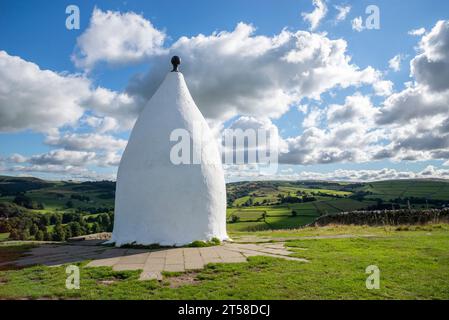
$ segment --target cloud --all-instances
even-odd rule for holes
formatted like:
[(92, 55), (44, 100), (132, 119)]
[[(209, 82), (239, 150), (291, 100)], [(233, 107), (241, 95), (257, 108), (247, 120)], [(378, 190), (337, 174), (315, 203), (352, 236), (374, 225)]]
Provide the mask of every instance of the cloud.
[(12, 154), (7, 160), (10, 162), (17, 163), (23, 163), (27, 161), (27, 158), (19, 154), (15, 153), (16, 154)]
[(0, 51), (0, 132), (10, 132), (21, 131), (29, 129), (47, 134), (53, 132), (62, 127), (77, 127), (86, 110), (90, 110), (102, 123), (99, 129), (104, 131), (113, 130), (127, 130), (131, 128), (144, 104), (140, 97), (132, 97), (125, 93), (118, 93), (101, 87), (93, 88), (90, 80), (83, 76), (64, 73), (58, 73), (48, 70), (42, 70), (36, 64), (24, 60), (19, 57), (11, 56), (4, 51)]
[(415, 87), (407, 88), (401, 92), (393, 94), (386, 99), (379, 115), (377, 123), (380, 125), (402, 125), (419, 118), (423, 119), (430, 116), (441, 115), (449, 112), (448, 106), (449, 92), (441, 94), (434, 94), (428, 91), (423, 86), (417, 86)]
[[(243, 141), (243, 145), (236, 145), (237, 141), (230, 146), (225, 144), (226, 140), (222, 139), (222, 155), (228, 155), (228, 159), (232, 159), (229, 154), (237, 151), (244, 152), (251, 150), (259, 152), (259, 154), (264, 151), (266, 156), (270, 151), (272, 146), (276, 148), (275, 152), (287, 151), (285, 142), (281, 137), (278, 130), (278, 127), (273, 124), (269, 118), (258, 118), (243, 116), (233, 122), (227, 129), (232, 130), (233, 135), (237, 135), (239, 131), (243, 134), (241, 137), (246, 137), (247, 141)], [(252, 135), (250, 134), (254, 132), (255, 144), (249, 144), (248, 138)], [(275, 144), (270, 144), (271, 140)]]
[[(117, 167), (119, 164), (121, 156), (121, 151), (116, 152), (109, 150), (90, 151), (63, 149), (56, 149), (45, 153), (34, 155), (30, 157), (23, 157), (20, 162), (15, 162), (21, 164), (21, 166), (15, 166), (16, 169), (20, 167), (24, 171), (31, 170), (28, 168), (63, 168), (72, 167), (87, 168), (91, 166), (102, 167)], [(8, 162), (14, 163), (15, 158), (10, 157)]]
[(59, 150), (53, 150), (47, 153), (31, 156), (27, 161), (32, 164), (37, 165), (62, 165), (79, 166), (83, 166), (91, 163), (95, 158), (95, 152), (75, 151), (63, 150), (57, 149)]
[(322, 115), (322, 110), (321, 110), (318, 108), (312, 108), (307, 114), (303, 121), (303, 125), (302, 123), (303, 128), (307, 128), (320, 126), (319, 125)]
[(449, 89), (449, 20), (445, 21), (439, 21), (431, 31), (422, 37), (419, 46), (421, 53), (411, 61), (411, 71), (417, 82), (424, 86), (428, 87), (430, 91), (442, 92)]
[[(180, 55), (183, 61), (181, 68), (194, 98), (216, 135), (232, 120), (231, 128), (262, 128), (271, 132), (279, 141), (282, 147), (280, 158), (281, 164), (306, 165), (345, 162), (365, 162), (383, 159), (402, 161), (449, 160), (449, 154), (449, 42), (449, 21), (439, 21), (430, 32), (423, 34), (416, 56), (410, 61), (412, 81), (401, 91), (393, 93), (393, 82), (383, 79), (383, 74), (371, 67), (361, 68), (354, 64), (347, 52), (347, 42), (342, 39), (331, 39), (325, 34), (285, 29), (272, 36), (256, 35), (253, 25), (239, 23), (234, 30), (180, 38), (162, 50), (134, 50), (142, 54), (132, 55), (127, 54), (128, 47), (116, 46), (124, 54), (114, 54), (115, 59), (93, 55), (78, 56), (87, 70), (99, 62), (116, 63), (131, 63), (144, 58), (152, 67), (148, 73), (135, 75), (129, 82), (125, 91), (119, 92), (100, 87), (94, 87), (88, 77), (39, 69), (37, 65), (9, 55), (5, 51), (0, 51), (0, 131), (18, 131), (28, 129), (46, 133), (45, 143), (57, 150), (28, 157), (13, 155), (3, 159), (16, 173), (21, 167), (25, 173), (40, 169), (46, 172), (61, 172), (65, 168), (80, 175), (88, 175), (90, 170), (80, 170), (89, 166), (114, 167), (118, 165), (126, 141), (113, 136), (119, 131), (129, 130), (147, 101), (152, 95), (170, 69), (170, 57), (175, 54)], [(293, 106), (305, 114), (301, 135), (282, 139), (272, 120), (281, 117)], [(376, 95), (386, 97), (380, 105), (374, 107), (370, 96), (357, 93), (348, 96), (343, 103), (325, 105), (320, 98), (324, 93), (349, 88), (354, 91), (369, 84)], [(92, 24), (79, 39), (95, 38), (103, 33)], [(127, 14), (96, 11), (101, 15), (109, 15), (111, 20), (126, 20)], [(89, 52), (97, 52), (95, 46), (103, 43), (90, 42)], [(118, 39), (127, 33), (127, 25), (123, 23)], [(393, 59), (391, 68), (399, 70), (401, 62)], [(134, 34), (137, 25), (130, 23), (130, 34)], [(132, 19), (146, 19), (130, 12)], [(367, 177), (376, 176), (365, 172)]]
[(358, 32), (362, 32), (365, 28), (363, 25), (363, 20), (361, 16), (354, 18), (351, 23), (352, 27), (352, 29)]
[(73, 133), (68, 133), (62, 136), (50, 136), (46, 138), (45, 142), (46, 144), (67, 150), (75, 151), (96, 150), (104, 150), (117, 152), (119, 151), (123, 151), (126, 146), (127, 141), (122, 139), (117, 139), (112, 136), (108, 135), (104, 135), (92, 133), (79, 134)]
[(80, 76), (59, 74), (49, 70), (42, 70), (35, 64), (10, 55), (4, 51), (0, 51), (0, 132), (17, 131), (30, 129), (41, 132), (47, 132), (59, 127), (67, 125), (75, 125), (84, 112), (82, 102), (90, 95), (90, 81)]
[(349, 5), (335, 5), (334, 7), (338, 12), (337, 16), (336, 17), (336, 21), (339, 22), (344, 21), (351, 10), (351, 6)]
[(349, 170), (339, 169), (328, 172), (304, 171), (293, 173), (290, 171), (281, 172), (281, 174), (275, 176), (263, 174), (255, 168), (248, 166), (236, 166), (232, 167), (228, 167), (225, 172), (227, 181), (241, 181), (264, 180), (302, 181), (307, 180), (334, 181), (357, 182), (368, 182), (388, 180), (419, 179), (449, 179), (449, 170), (445, 169), (439, 169), (433, 166), (429, 166), (420, 171), (400, 171), (389, 168), (385, 168), (377, 170)]
[(375, 152), (371, 150), (376, 148), (372, 146), (379, 140), (380, 132), (368, 130), (361, 124), (354, 124), (347, 123), (328, 129), (321, 129), (314, 127), (306, 129), (300, 136), (286, 139), (288, 146), (288, 152), (281, 153), (279, 160), (281, 164), (301, 165), (324, 164), (344, 162), (366, 162), (371, 160), (370, 154)]
[(116, 173), (102, 173), (82, 167), (76, 166), (55, 165), (49, 164), (47, 165), (30, 165), (24, 166), (20, 165), (4, 168), (0, 168), (0, 172), (22, 176), (30, 176), (30, 175), (44, 178), (57, 179), (87, 181), (96, 180), (98, 181), (103, 180), (107, 180), (111, 181), (116, 179)]
[(71, 57), (77, 67), (89, 70), (93, 68), (96, 63), (103, 62), (110, 64), (116, 64), (131, 63), (143, 60), (145, 58), (163, 52), (163, 44), (166, 37), (165, 33), (155, 28), (152, 23), (140, 15), (133, 12), (122, 13), (110, 11), (103, 12), (101, 9), (94, 8), (87, 30), (77, 39), (77, 46), (75, 52)]
[[(285, 140), (287, 146), (286, 151), (282, 151), (280, 155), (280, 163), (295, 165), (325, 164), (343, 162), (365, 162), (372, 161), (384, 148), (381, 142), (387, 138), (385, 130), (376, 125), (376, 119), (380, 112), (378, 107), (374, 106), (368, 96), (357, 93), (352, 96), (348, 96), (343, 105), (333, 104), (326, 108), (317, 110), (315, 113), (320, 115), (321, 121), (310, 121), (306, 118), (307, 126), (302, 134), (296, 137), (291, 137)], [(314, 111), (308, 114), (314, 117)]]
[(208, 36), (200, 35), (189, 38), (185, 37), (180, 38), (168, 49), (166, 54), (151, 59), (153, 67), (149, 73), (136, 76), (131, 80), (126, 92), (129, 96), (140, 97), (145, 101), (151, 97), (167, 73), (170, 56), (176, 54), (181, 56), (182, 60), (181, 68), (193, 97), (205, 117), (211, 120), (226, 121), (237, 115), (246, 116), (277, 118), (287, 112), (292, 105), (299, 104), (303, 98), (320, 99), (320, 95), (331, 89), (367, 85), (380, 81), (381, 73), (371, 67), (362, 69), (351, 63), (351, 58), (346, 54), (347, 42), (341, 39), (331, 40), (324, 35), (301, 31), (294, 32), (285, 30), (273, 36), (254, 35), (255, 27), (240, 22), (232, 32), (222, 31)]
[[(121, 131), (130, 130), (133, 126), (140, 112), (146, 103), (147, 99), (137, 95), (131, 95), (125, 92), (120, 93), (99, 87), (92, 91), (85, 103), (97, 117), (100, 120), (103, 127), (99, 127), (100, 130), (109, 130), (112, 125), (112, 129)], [(90, 119), (90, 123), (93, 123), (94, 119)]]
[(402, 126), (413, 121), (421, 121), (428, 118), (438, 116), (446, 116), (449, 112), (449, 21), (439, 21), (432, 30), (421, 39), (419, 46), (420, 51), (416, 57), (411, 60), (411, 74), (415, 79), (415, 83), (402, 91), (392, 95), (385, 100), (378, 119), (378, 124), (383, 125), (388, 124)]
[(401, 68), (401, 63), (404, 58), (403, 57), (401, 54), (399, 54), (393, 57), (393, 58), (389, 60), (389, 68), (396, 72), (399, 72)]
[(325, 17), (328, 11), (326, 3), (324, 0), (313, 0), (314, 9), (312, 12), (308, 13), (303, 13), (301, 14), (305, 22), (306, 20), (310, 25), (310, 30), (313, 31), (317, 29), (320, 23)]
[(394, 84), (393, 82), (388, 80), (383, 80), (385, 81), (379, 81), (373, 84), (373, 88), (375, 92), (376, 95), (381, 96), (388, 96), (392, 94), (393, 92), (393, 88)]
[(408, 34), (412, 36), (421, 36), (425, 34), (426, 33), (426, 29), (424, 28), (420, 28), (418, 29), (414, 29), (409, 31)]
[(82, 119), (81, 118), (81, 122), (91, 127), (91, 129), (95, 130), (96, 132), (103, 133), (118, 131), (120, 128), (118, 122), (115, 118), (109, 117), (87, 116)]
[(372, 104), (369, 98), (358, 93), (354, 95), (346, 97), (344, 105), (330, 105), (327, 111), (327, 119), (328, 123), (332, 126), (337, 124), (341, 124), (346, 122), (355, 123), (364, 123), (366, 126), (372, 123), (375, 116), (379, 111)]
[(411, 73), (415, 81), (407, 86), (403, 91), (393, 94), (386, 99), (382, 105), (376, 118), (376, 125), (384, 127), (387, 133), (389, 143), (374, 157), (379, 159), (388, 158), (397, 161), (408, 161), (447, 160), (449, 156), (449, 116), (449, 85), (447, 79), (449, 79), (449, 21), (439, 21), (430, 32), (424, 35), (419, 44), (418, 53), (411, 61)]

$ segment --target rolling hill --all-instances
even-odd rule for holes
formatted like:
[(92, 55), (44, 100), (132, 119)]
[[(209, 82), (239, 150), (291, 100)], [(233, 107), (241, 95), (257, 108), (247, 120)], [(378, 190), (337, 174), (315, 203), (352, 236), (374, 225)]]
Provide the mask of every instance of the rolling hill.
[[(229, 231), (257, 231), (269, 229), (284, 229), (301, 227), (312, 222), (320, 216), (327, 214), (360, 210), (395, 209), (406, 208), (440, 208), (449, 206), (449, 181), (439, 180), (394, 180), (364, 183), (329, 182), (317, 181), (268, 181), (228, 183), (227, 188), (228, 209), (227, 214)], [(60, 215), (79, 215), (93, 222), (99, 214), (107, 213), (112, 214), (114, 208), (115, 182), (109, 181), (82, 182), (66, 181), (47, 181), (36, 178), (0, 176), (0, 218), (18, 213)], [(47, 229), (52, 230), (53, 225)]]

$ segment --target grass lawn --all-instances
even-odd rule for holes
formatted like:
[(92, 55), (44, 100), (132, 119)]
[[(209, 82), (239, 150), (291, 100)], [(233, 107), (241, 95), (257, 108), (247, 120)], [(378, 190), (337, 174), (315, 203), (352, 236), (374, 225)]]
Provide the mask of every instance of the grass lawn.
[[(0, 298), (64, 298), (87, 299), (449, 299), (449, 225), (433, 225), (435, 226), (397, 228), (389, 227), (358, 227), (344, 226), (340, 227), (310, 228), (293, 231), (274, 231), (251, 233), (255, 235), (277, 237), (292, 237), (318, 235), (364, 234), (376, 235), (373, 238), (290, 240), (287, 244), (295, 251), (294, 256), (309, 259), (309, 264), (266, 257), (251, 257), (249, 263), (229, 264), (210, 264), (206, 269), (195, 272), (181, 274), (177, 273), (167, 274), (162, 282), (152, 281), (138, 282), (139, 271), (114, 272), (109, 268), (85, 268), (86, 262), (80, 263), (81, 271), (81, 289), (70, 291), (65, 288), (66, 273), (64, 267), (49, 267), (39, 266), (16, 270), (0, 271)], [(378, 265), (381, 273), (381, 290), (367, 290), (365, 286), (366, 275), (364, 270), (370, 265)], [(21, 254), (22, 246), (0, 248), (0, 259), (14, 254)]]
[(0, 233), (0, 242), (3, 241), (7, 240), (9, 237), (9, 233)]

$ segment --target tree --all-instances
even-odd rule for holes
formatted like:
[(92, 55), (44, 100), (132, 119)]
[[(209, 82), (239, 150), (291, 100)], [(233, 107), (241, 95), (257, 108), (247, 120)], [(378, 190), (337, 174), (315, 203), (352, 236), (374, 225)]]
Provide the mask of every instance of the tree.
[(9, 226), (8, 222), (3, 220), (0, 220), (0, 233), (5, 233), (9, 232), (10, 227)]
[(14, 203), (18, 205), (29, 209), (33, 209), (33, 201), (27, 196), (23, 194), (20, 194), (16, 195), (13, 201)]
[(40, 214), (39, 221), (39, 225), (42, 226), (48, 226), (50, 223), (50, 216), (47, 214), (42, 214), (41, 216)]
[(76, 237), (82, 235), (82, 231), (81, 226), (79, 222), (70, 222), (69, 224), (69, 228), (71, 232), (71, 236), (74, 237)]
[(44, 232), (43, 230), (44, 236), (44, 241), (52, 241), (53, 239), (51, 234), (46, 230)]
[(97, 233), (101, 232), (101, 229), (99, 223), (95, 222), (92, 224), (91, 231), (93, 233)]
[(69, 225), (65, 225), (64, 227), (63, 225), (63, 229), (65, 233), (65, 239), (68, 239), (72, 237), (72, 233), (71, 229)]
[(111, 213), (108, 213), (109, 220), (110, 222), (106, 230), (103, 231), (111, 232), (113, 231), (114, 221), (114, 216), (113, 212), (109, 212)]
[(28, 240), (30, 236), (30, 234), (28, 230), (29, 229), (24, 229), (19, 231), (19, 240)]
[(240, 221), (240, 217), (239, 217), (235, 215), (231, 215), (230, 220), (231, 223), (236, 223)]
[(39, 230), (38, 226), (36, 225), (38, 224), (34, 224), (30, 227), (29, 232), (31, 236), (35, 236), (36, 234)]
[(62, 222), (62, 216), (59, 214), (53, 214), (52, 216), (51, 214), (50, 221), (51, 225), (55, 225), (63, 223)]
[(99, 217), (99, 221), (98, 221), (101, 227), (101, 230), (108, 230), (109, 226), (110, 226), (111, 222), (110, 218), (108, 214), (101, 214)]
[(67, 208), (73, 208), (74, 207), (74, 203), (70, 200), (68, 201), (67, 201), (65, 205), (66, 205)]
[(56, 241), (65, 241), (66, 237), (66, 234), (61, 224), (57, 224), (54, 229), (53, 236), (53, 240)]
[(43, 241), (44, 239), (44, 232), (42, 230), (38, 230), (35, 235), (35, 240), (38, 241)]
[(12, 228), (10, 232), (9, 238), (15, 240), (20, 240), (19, 237), (19, 233), (17, 229), (13, 228)]

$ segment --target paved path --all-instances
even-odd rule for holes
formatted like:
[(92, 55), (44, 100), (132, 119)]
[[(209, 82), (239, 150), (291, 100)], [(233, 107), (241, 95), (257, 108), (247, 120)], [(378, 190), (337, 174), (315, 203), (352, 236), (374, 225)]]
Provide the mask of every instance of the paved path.
[(162, 271), (182, 272), (192, 270), (202, 269), (206, 265), (210, 263), (242, 263), (247, 261), (247, 257), (254, 256), (267, 256), (302, 262), (309, 262), (304, 259), (289, 257), (293, 252), (286, 249), (283, 242), (273, 243), (225, 243), (219, 246), (202, 248), (175, 248), (155, 250), (113, 248), (100, 246), (98, 241), (82, 241), (71, 245), (45, 245), (34, 248), (24, 257), (14, 263), (19, 266), (24, 266), (40, 264), (50, 266), (54, 266), (86, 260), (92, 260), (87, 267), (109, 266), (117, 271), (124, 270), (142, 270), (140, 280), (162, 279)]

